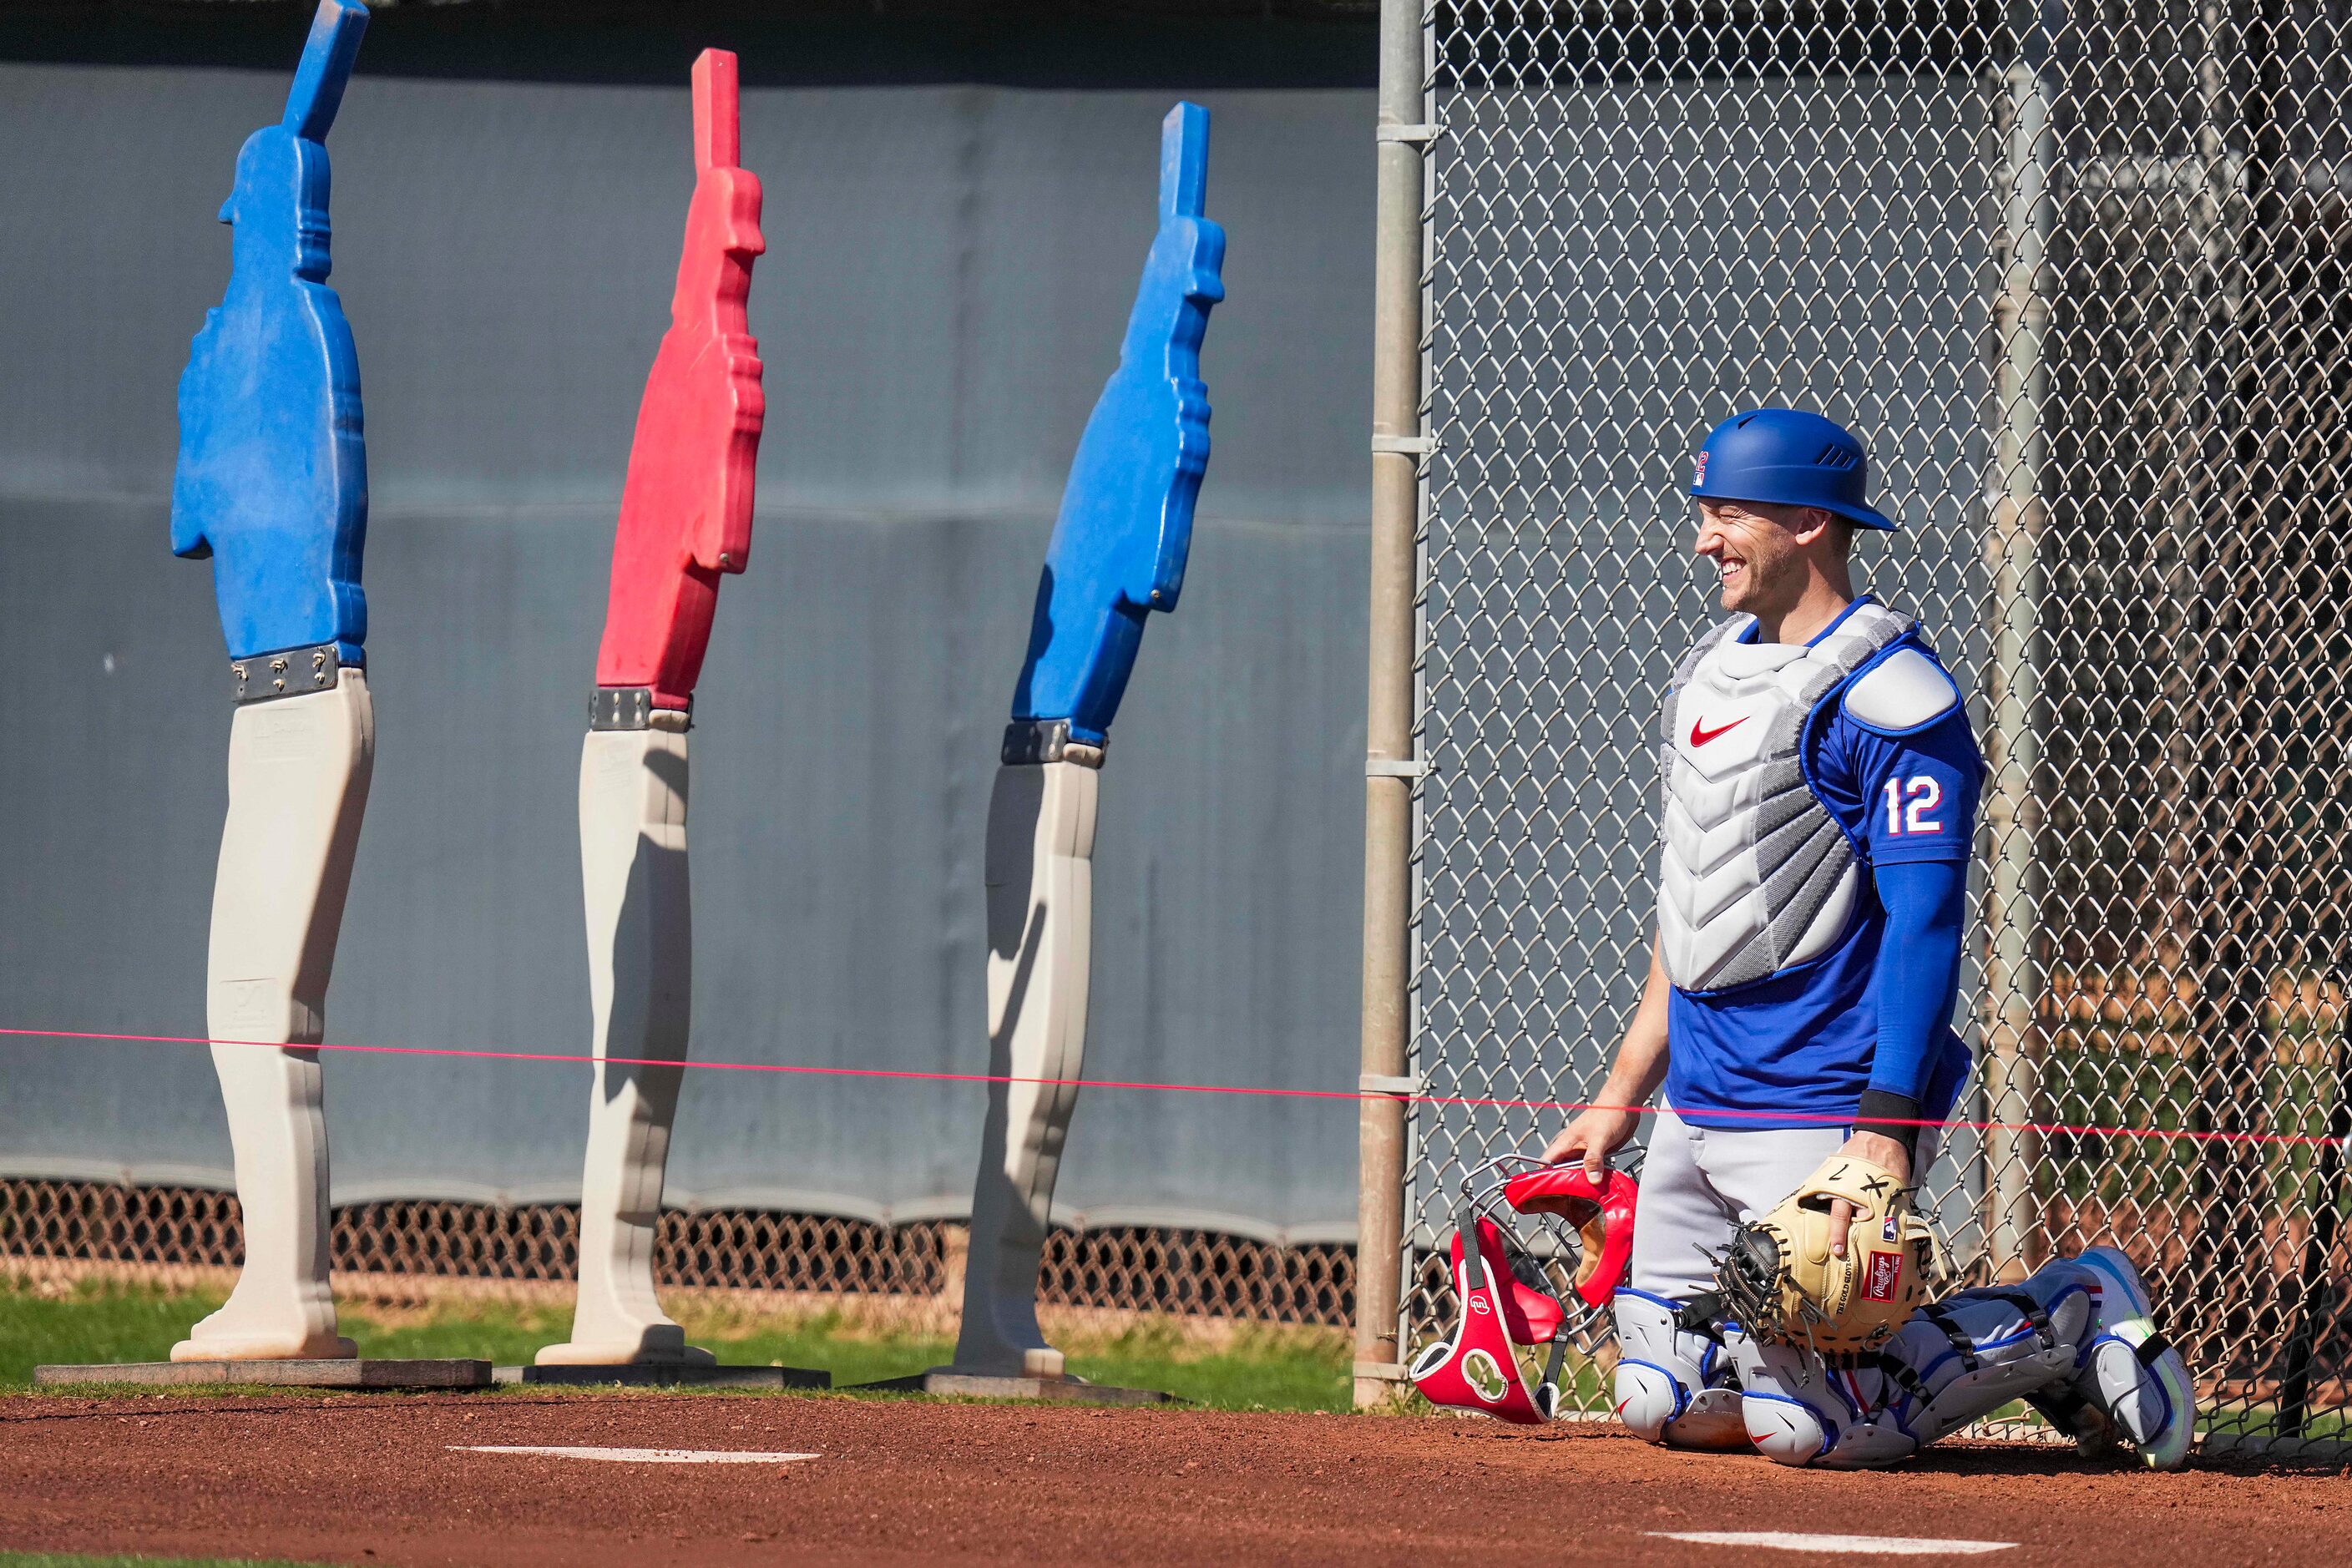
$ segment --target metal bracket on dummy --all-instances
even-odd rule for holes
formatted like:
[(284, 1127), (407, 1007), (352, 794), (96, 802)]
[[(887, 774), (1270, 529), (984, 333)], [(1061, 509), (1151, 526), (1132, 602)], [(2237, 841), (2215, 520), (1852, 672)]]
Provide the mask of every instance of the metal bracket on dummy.
[(1104, 764), (1105, 747), (1070, 741), (1070, 721), (1066, 719), (1017, 720), (1007, 724), (999, 756), (1003, 765), (1032, 765), (1066, 762), (1097, 770)]
[(1391, 777), (1411, 780), (1429, 775), (1437, 770), (1425, 759), (1395, 759), (1367, 756), (1364, 771), (1367, 777)]
[(270, 700), (335, 688), (341, 666), (337, 645), (331, 643), (230, 660), (234, 702), (240, 705)]
[(1444, 133), (1445, 128), (1437, 124), (1421, 123), (1417, 124), (1381, 124), (1376, 127), (1376, 143), (1402, 143), (1425, 146)]
[(1441, 448), (1441, 444), (1435, 437), (1427, 435), (1396, 436), (1374, 434), (1370, 441), (1370, 449), (1374, 455), (1401, 455), (1418, 458), (1433, 456)]
[(591, 700), (591, 732), (662, 730), (684, 733), (691, 729), (692, 698), (684, 710), (655, 707), (651, 687), (597, 688)]

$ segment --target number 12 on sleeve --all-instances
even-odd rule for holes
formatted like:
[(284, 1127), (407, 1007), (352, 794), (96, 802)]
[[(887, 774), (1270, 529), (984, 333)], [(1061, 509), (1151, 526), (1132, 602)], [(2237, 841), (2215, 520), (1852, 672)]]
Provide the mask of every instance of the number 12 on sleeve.
[(1928, 815), (1941, 806), (1943, 796), (1942, 784), (1930, 774), (1916, 774), (1906, 780), (1890, 778), (1884, 787), (1887, 836), (1897, 837), (1940, 833), (1943, 826), (1941, 819)]

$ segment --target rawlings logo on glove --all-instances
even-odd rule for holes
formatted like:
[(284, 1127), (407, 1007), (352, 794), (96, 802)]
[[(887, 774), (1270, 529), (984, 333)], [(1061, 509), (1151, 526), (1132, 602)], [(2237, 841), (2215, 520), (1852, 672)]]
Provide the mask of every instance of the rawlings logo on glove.
[[(1843, 1154), (1832, 1157), (1765, 1218), (1738, 1229), (1728, 1248), (1715, 1258), (1718, 1283), (1730, 1314), (1763, 1342), (1804, 1345), (1819, 1352), (1874, 1350), (1890, 1338), (1925, 1300), (1934, 1266), (1934, 1242), (1926, 1224), (1909, 1210), (1909, 1192), (1895, 1173), (1866, 1160)], [(1831, 1251), (1832, 1205), (1842, 1198), (1854, 1208), (1843, 1258)]]

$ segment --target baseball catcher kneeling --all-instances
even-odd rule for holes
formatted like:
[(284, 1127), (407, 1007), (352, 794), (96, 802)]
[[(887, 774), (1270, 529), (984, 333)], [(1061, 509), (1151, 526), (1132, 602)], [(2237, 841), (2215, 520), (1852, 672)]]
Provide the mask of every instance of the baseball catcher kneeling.
[(1852, 434), (1818, 415), (1762, 408), (1718, 426), (1696, 458), (1697, 553), (1715, 563), (1727, 611), (1681, 661), (1664, 703), (1662, 862), (1655, 946), (1640, 1005), (1601, 1094), (1549, 1147), (1548, 1161), (1580, 1161), (1593, 1179), (1636, 1130), (1638, 1107), (1664, 1087), (1642, 1175), (1628, 1284), (1615, 1295), (1617, 1414), (1646, 1439), (1696, 1448), (1756, 1448), (1787, 1465), (1882, 1466), (2021, 1398), (2091, 1447), (2121, 1438), (2158, 1468), (2184, 1461), (2196, 1416), (2186, 1364), (2154, 1328), (2149, 1297), (2130, 1261), (2108, 1247), (2051, 1263), (2013, 1287), (1965, 1290), (1927, 1302), (1938, 1273), (1933, 1242), (1909, 1195), (1970, 1066), (1951, 1023), (1959, 972), (1969, 857), (1983, 765), (1958, 691), (1916, 621), (1853, 591), (1847, 559), (1855, 531), (1895, 526), (1865, 503), (1865, 454)]

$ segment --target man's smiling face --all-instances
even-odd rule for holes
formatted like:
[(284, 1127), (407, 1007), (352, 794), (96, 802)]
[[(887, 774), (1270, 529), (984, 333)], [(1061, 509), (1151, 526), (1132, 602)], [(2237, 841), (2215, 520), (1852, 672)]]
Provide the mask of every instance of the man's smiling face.
[(1751, 501), (1702, 500), (1695, 552), (1716, 562), (1719, 575), (1721, 605), (1725, 610), (1763, 614), (1801, 593), (1806, 576), (1801, 557), (1805, 547), (1830, 523), (1820, 509)]

